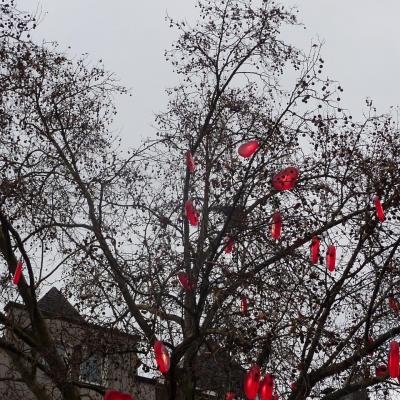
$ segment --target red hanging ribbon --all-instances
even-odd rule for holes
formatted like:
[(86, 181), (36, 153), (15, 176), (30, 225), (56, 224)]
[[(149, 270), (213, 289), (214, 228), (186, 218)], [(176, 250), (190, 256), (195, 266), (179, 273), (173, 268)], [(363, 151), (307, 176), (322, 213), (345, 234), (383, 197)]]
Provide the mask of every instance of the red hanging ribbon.
[(249, 158), (257, 151), (260, 146), (259, 142), (257, 140), (254, 140), (250, 141), (241, 145), (238, 150), (238, 154), (243, 157), (245, 158)]
[(311, 252), (310, 257), (312, 265), (313, 264), (317, 264), (319, 259), (320, 240), (319, 239), (317, 236), (313, 236), (310, 248)]
[(336, 260), (336, 247), (332, 245), (328, 247), (326, 255), (326, 261), (329, 271), (332, 272), (335, 270)]
[(190, 280), (188, 276), (185, 272), (179, 272), (178, 274), (178, 278), (180, 283), (185, 290), (189, 291), (193, 290), (194, 286), (194, 285)]
[(247, 313), (248, 309), (248, 305), (249, 305), (247, 297), (243, 295), (241, 298), (241, 311), (243, 314)]
[(385, 219), (384, 211), (382, 206), (380, 198), (377, 196), (374, 197), (374, 202), (376, 210), (377, 216), (380, 222), (383, 222)]
[(390, 344), (390, 348), (389, 352), (388, 363), (389, 374), (391, 378), (397, 378), (399, 375), (399, 364), (400, 358), (399, 347), (399, 343), (396, 341), (392, 341)]
[(383, 364), (376, 367), (375, 372), (376, 376), (379, 377), (384, 377), (388, 376), (388, 369), (386, 365)]
[(187, 218), (190, 225), (194, 226), (198, 226), (199, 222), (198, 214), (193, 205), (190, 199), (185, 202), (185, 214)]
[(396, 315), (398, 315), (400, 311), (400, 304), (398, 300), (392, 295), (390, 295), (389, 298), (389, 304), (390, 308), (394, 311)]
[(272, 185), (275, 189), (280, 191), (293, 189), (297, 183), (300, 174), (298, 169), (295, 167), (288, 167), (281, 171), (272, 178)]
[(191, 173), (195, 172), (196, 166), (194, 160), (194, 159), (190, 150), (189, 149), (186, 153), (186, 164), (189, 171)]
[(170, 359), (168, 351), (165, 347), (162, 341), (156, 340), (153, 345), (153, 348), (156, 360), (157, 365), (159, 369), (162, 374), (166, 374), (168, 371), (170, 367)]
[(231, 237), (227, 237), (225, 241), (225, 246), (224, 250), (226, 254), (230, 254), (233, 251), (234, 247), (234, 239)]
[(17, 263), (15, 273), (13, 279), (13, 283), (14, 285), (18, 285), (19, 282), (22, 275), (23, 264), (22, 260), (19, 260)]
[(279, 239), (281, 235), (282, 225), (282, 220), (281, 215), (279, 211), (275, 211), (272, 217), (271, 234), (273, 239), (277, 240)]
[(103, 400), (135, 400), (133, 396), (127, 393), (122, 392), (114, 390), (107, 390), (107, 391), (104, 396)]
[(274, 385), (274, 379), (273, 375), (269, 374), (267, 374), (261, 383), (259, 392), (260, 400), (272, 400)]
[(256, 398), (259, 388), (261, 375), (260, 374), (260, 369), (258, 365), (254, 364), (247, 373), (245, 377), (244, 384), (244, 391), (247, 399), (249, 400), (253, 400)]

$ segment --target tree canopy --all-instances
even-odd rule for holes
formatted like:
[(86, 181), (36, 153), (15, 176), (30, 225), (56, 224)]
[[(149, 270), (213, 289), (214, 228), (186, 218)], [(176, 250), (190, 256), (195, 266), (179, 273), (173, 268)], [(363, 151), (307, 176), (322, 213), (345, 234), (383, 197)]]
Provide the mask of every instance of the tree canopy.
[[(365, 387), (380, 397), (396, 393), (398, 385), (385, 371), (377, 376), (374, 368), (387, 364), (389, 342), (400, 336), (399, 315), (399, 149), (398, 120), (391, 114), (378, 114), (371, 102), (367, 102), (365, 117), (357, 122), (341, 105), (342, 86), (323, 76), (324, 62), (319, 44), (304, 52), (283, 41), (279, 32), (286, 24), (298, 25), (296, 13), (273, 1), (200, 0), (198, 22), (193, 26), (171, 19), (169, 24), (181, 34), (167, 54), (182, 82), (170, 90), (166, 111), (157, 115), (157, 134), (135, 149), (126, 149), (110, 127), (116, 113), (112, 96), (127, 92), (102, 65), (91, 66), (85, 59), (71, 60), (54, 46), (34, 44), (27, 36), (30, 24), (9, 2), (1, 6), (1, 18), (17, 21), (2, 28), (0, 57), (0, 207), (3, 303), (20, 295), (29, 312), (33, 330), (25, 330), (0, 313), (0, 322), (38, 352), (47, 364), (40, 366), (54, 382), (66, 400), (79, 399), (78, 386), (69, 380), (67, 367), (54, 350), (54, 342), (37, 307), (37, 293), (51, 281), (62, 278), (64, 292), (75, 301), (88, 320), (140, 336), (138, 349), (144, 368), (157, 376), (152, 345), (161, 340), (171, 356), (165, 383), (171, 400), (181, 391), (184, 399), (195, 399), (196, 389), (215, 391), (221, 399), (230, 390), (229, 379), (214, 388), (201, 387), (201, 374), (207, 374), (197, 360), (206, 353), (226, 355), (226, 371), (239, 365), (248, 370), (254, 363), (275, 377), (275, 392), (286, 399), (320, 398), (332, 400)], [(10, 283), (20, 257), (24, 263), (23, 274), (17, 286)], [(290, 90), (284, 77), (296, 75)], [(378, 199), (382, 202), (384, 216), (377, 213)], [(10, 350), (11, 344), (0, 340), (0, 347)]]

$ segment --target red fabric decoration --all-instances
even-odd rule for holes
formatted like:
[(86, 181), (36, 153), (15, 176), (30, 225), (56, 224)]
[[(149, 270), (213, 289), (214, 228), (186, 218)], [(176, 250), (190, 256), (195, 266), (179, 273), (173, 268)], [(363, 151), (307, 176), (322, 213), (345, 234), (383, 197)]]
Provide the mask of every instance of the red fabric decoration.
[(187, 218), (190, 225), (194, 226), (198, 226), (199, 221), (198, 214), (193, 205), (190, 199), (185, 202), (185, 214)]
[(243, 314), (247, 313), (248, 309), (248, 300), (246, 296), (242, 296), (241, 301), (241, 311)]
[(238, 150), (238, 154), (243, 157), (246, 158), (250, 158), (258, 149), (260, 145), (258, 141), (257, 140), (254, 140), (250, 141), (241, 145)]
[(384, 211), (379, 197), (377, 196), (374, 197), (374, 202), (376, 210), (377, 216), (380, 222), (383, 222), (385, 219)]
[(159, 369), (162, 374), (166, 374), (168, 371), (170, 367), (170, 360), (168, 351), (165, 347), (162, 341), (156, 340), (153, 345), (153, 349), (155, 354), (156, 362)]
[(311, 252), (310, 256), (312, 265), (313, 264), (317, 264), (318, 262), (319, 257), (320, 241), (317, 235), (312, 238), (311, 247), (310, 245)]
[(108, 390), (105, 394), (103, 400), (134, 400), (134, 398), (132, 395), (118, 391), (114, 390)]
[(328, 247), (326, 255), (326, 263), (328, 268), (330, 272), (333, 272), (335, 270), (336, 260), (336, 247), (332, 245)]
[(19, 260), (17, 263), (15, 273), (13, 279), (13, 284), (18, 285), (19, 282), (22, 274), (22, 270), (23, 266), (22, 260)]
[(190, 173), (193, 173), (195, 171), (196, 167), (192, 154), (190, 150), (189, 149), (186, 153), (186, 164), (188, 169)]
[(252, 400), (256, 398), (259, 388), (261, 375), (260, 374), (260, 369), (258, 365), (254, 364), (247, 373), (245, 377), (244, 386), (244, 390), (246, 397), (248, 400)]
[(299, 176), (299, 170), (295, 167), (288, 167), (281, 171), (272, 178), (272, 186), (277, 190), (290, 190), (294, 188), (294, 187), (297, 183)]
[(236, 395), (234, 392), (227, 392), (225, 396), (225, 400), (234, 400)]
[(274, 387), (274, 379), (273, 375), (269, 374), (267, 374), (264, 378), (262, 382), (261, 381), (259, 396), (260, 396), (260, 400), (272, 400), (273, 391)]
[(226, 254), (230, 254), (233, 251), (234, 247), (234, 239), (231, 237), (227, 237), (225, 241), (225, 246), (224, 250)]
[(399, 375), (399, 363), (400, 359), (399, 344), (397, 341), (392, 341), (390, 344), (389, 356), (388, 361), (388, 365), (389, 373), (391, 378), (397, 378)]
[(389, 298), (389, 304), (390, 308), (394, 311), (396, 315), (398, 315), (400, 311), (400, 304), (398, 300), (392, 295), (390, 295)]
[(375, 372), (376, 376), (379, 377), (384, 377), (388, 376), (388, 370), (386, 365), (383, 364), (376, 367)]
[(271, 234), (273, 239), (277, 240), (279, 239), (281, 235), (282, 225), (282, 220), (281, 215), (279, 211), (275, 211), (272, 217)]
[(185, 290), (190, 291), (194, 288), (194, 284), (190, 282), (188, 275), (184, 272), (179, 272), (178, 274), (178, 278), (180, 283)]

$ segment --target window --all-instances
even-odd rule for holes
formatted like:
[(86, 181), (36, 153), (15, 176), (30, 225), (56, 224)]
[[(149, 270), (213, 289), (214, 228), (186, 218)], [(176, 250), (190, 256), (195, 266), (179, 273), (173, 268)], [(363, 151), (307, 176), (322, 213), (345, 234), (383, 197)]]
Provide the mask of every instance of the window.
[(102, 384), (102, 356), (98, 353), (88, 355), (85, 360), (82, 361), (80, 368), (80, 380), (84, 382), (95, 384)]

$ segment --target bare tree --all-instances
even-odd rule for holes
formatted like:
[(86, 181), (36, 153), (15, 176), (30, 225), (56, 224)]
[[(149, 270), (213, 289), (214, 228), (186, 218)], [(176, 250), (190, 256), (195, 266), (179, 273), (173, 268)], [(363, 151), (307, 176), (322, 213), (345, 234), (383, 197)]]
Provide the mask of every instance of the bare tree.
[[(1, 76), (1, 227), (0, 249), (10, 274), (14, 274), (19, 253), (23, 257), (28, 274), (17, 287), (29, 313), (34, 332), (28, 335), (19, 325), (11, 327), (53, 367), (47, 372), (66, 400), (79, 398), (78, 388), (54, 352), (54, 340), (46, 329), (36, 305), (37, 290), (61, 273), (67, 294), (80, 301), (80, 310), (91, 320), (140, 336), (144, 367), (154, 368), (151, 346), (156, 339), (162, 340), (170, 351), (171, 365), (165, 379), (169, 398), (195, 399), (196, 390), (214, 389), (220, 397), (231, 388), (224, 383), (210, 389), (202, 378), (210, 372), (197, 361), (206, 352), (228, 354), (227, 365), (235, 363), (247, 368), (254, 362), (276, 377), (276, 392), (291, 399), (317, 397), (332, 400), (366, 387), (380, 395), (396, 391), (397, 383), (375, 375), (374, 367), (386, 362), (388, 343), (399, 335), (398, 314), (388, 305), (398, 297), (399, 145), (397, 122), (391, 115), (379, 115), (369, 101), (364, 119), (357, 123), (340, 105), (341, 86), (323, 76), (324, 61), (316, 44), (307, 55), (282, 41), (279, 29), (288, 24), (297, 24), (295, 12), (271, 1), (200, 0), (197, 25), (169, 20), (182, 35), (166, 55), (182, 78), (182, 84), (169, 90), (170, 100), (167, 111), (157, 117), (159, 135), (138, 149), (126, 152), (110, 132), (113, 114), (112, 95), (125, 92), (102, 67), (88, 67), (83, 60), (72, 62), (57, 51), (10, 39), (2, 41)], [(272, 185), (273, 176), (288, 167), (301, 172), (294, 189), (282, 191)], [(260, 146), (250, 158), (242, 158), (236, 153), (239, 145), (256, 139)], [(270, 236), (272, 217), (278, 209), (282, 220), (282, 234), (277, 241)], [(330, 272), (325, 265), (325, 254), (330, 245), (337, 249), (336, 268)], [(188, 200), (198, 214), (199, 226), (191, 227), (185, 210)], [(383, 223), (376, 217), (373, 196), (382, 198), (386, 219)], [(317, 236), (321, 242), (316, 265), (310, 261), (310, 245)], [(249, 300), (249, 311), (240, 311), (240, 298)], [(188, 150), (194, 159), (195, 167), (184, 164)], [(13, 297), (14, 288), (7, 288), (2, 297)], [(228, 240), (235, 245), (231, 254), (225, 252)], [(10, 322), (2, 315), (4, 326)]]

